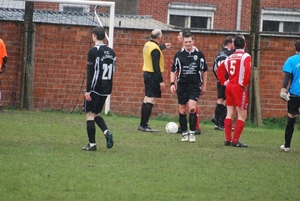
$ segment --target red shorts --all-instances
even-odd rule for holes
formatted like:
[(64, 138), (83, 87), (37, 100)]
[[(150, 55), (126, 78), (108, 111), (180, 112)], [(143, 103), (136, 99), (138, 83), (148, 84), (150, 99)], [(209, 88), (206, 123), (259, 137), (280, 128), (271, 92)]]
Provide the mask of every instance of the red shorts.
[(226, 87), (226, 102), (228, 106), (234, 106), (239, 108), (243, 110), (247, 110), (249, 101), (248, 100), (248, 92), (247, 88), (243, 87), (242, 86), (237, 84), (233, 84), (229, 83)]

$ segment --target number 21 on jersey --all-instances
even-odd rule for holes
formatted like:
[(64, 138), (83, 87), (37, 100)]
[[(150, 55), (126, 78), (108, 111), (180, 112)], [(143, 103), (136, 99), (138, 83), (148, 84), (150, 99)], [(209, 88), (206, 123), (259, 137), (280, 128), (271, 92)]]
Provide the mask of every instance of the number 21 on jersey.
[(103, 68), (102, 79), (105, 80), (111, 80), (112, 76), (113, 69), (113, 65), (112, 64), (108, 64), (110, 65), (104, 63), (102, 66)]

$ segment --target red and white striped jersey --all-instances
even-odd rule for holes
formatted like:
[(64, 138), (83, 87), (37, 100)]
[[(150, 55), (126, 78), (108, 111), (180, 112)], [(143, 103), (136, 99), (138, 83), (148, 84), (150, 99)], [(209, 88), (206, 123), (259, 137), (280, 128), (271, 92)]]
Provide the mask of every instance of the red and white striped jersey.
[[(246, 53), (241, 49), (237, 49), (236, 51), (225, 60), (220, 65), (217, 70), (217, 75), (221, 85), (227, 85), (228, 83), (237, 84), (242, 85), (240, 86), (248, 87), (250, 81), (251, 73), (251, 56), (247, 53)], [(227, 81), (225, 75), (228, 73), (229, 76)]]

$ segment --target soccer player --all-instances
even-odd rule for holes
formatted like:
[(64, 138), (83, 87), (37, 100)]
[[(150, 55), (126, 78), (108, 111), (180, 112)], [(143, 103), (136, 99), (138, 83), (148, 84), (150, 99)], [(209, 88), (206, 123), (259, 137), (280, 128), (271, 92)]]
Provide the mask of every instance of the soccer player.
[[(177, 91), (177, 95), (179, 107), (179, 119), (180, 127), (182, 131), (182, 137), (181, 141), (185, 142), (187, 141), (194, 142), (196, 141), (195, 134), (197, 117), (196, 116), (196, 112), (197, 102), (200, 96), (206, 92), (207, 72), (207, 67), (205, 59), (204, 54), (195, 47), (193, 37), (191, 33), (185, 33), (183, 41), (184, 47), (180, 51), (175, 54), (170, 76), (171, 82), (170, 90), (174, 95)], [(187, 113), (189, 113), (189, 126), (190, 130), (188, 133), (187, 122)], [(175, 82), (177, 83), (175, 87)]]
[[(241, 143), (239, 140), (245, 125), (245, 121), (247, 117), (248, 99), (248, 86), (250, 81), (251, 73), (251, 56), (244, 51), (245, 45), (245, 39), (239, 36), (234, 39), (234, 44), (236, 49), (234, 53), (228, 57), (225, 61), (221, 63), (217, 70), (217, 75), (221, 85), (227, 86), (225, 91), (227, 106), (227, 113), (226, 117), (224, 121), (225, 137), (225, 146), (244, 147), (248, 147), (248, 145)], [(232, 125), (232, 120), (235, 115), (237, 111), (238, 118), (236, 122), (233, 136), (231, 135)], [(226, 74), (228, 74), (228, 79), (225, 78)]]
[[(217, 104), (215, 110), (214, 116), (212, 120), (215, 124), (215, 130), (224, 130), (224, 122), (226, 115), (227, 112), (225, 104), (225, 86), (222, 86), (219, 81), (216, 72), (219, 66), (226, 58), (232, 54), (235, 47), (234, 46), (234, 41), (233, 43), (234, 38), (230, 36), (229, 36), (227, 37), (226, 37), (223, 43), (224, 47), (223, 48), (216, 56), (214, 62), (213, 68), (213, 72), (214, 74), (217, 79)], [(227, 80), (228, 79), (228, 75), (226, 74), (225, 76)]]
[[(177, 37), (178, 43), (182, 45), (182, 49), (184, 47), (183, 40), (183, 35), (189, 33), (191, 33), (189, 29), (183, 28), (185, 29), (183, 29), (179, 32)], [(196, 107), (196, 117), (197, 115), (196, 126), (195, 135), (200, 135), (201, 133), (200, 120), (200, 116), (198, 107)], [(178, 131), (177, 133), (182, 133), (180, 126), (179, 124)]]
[(99, 114), (101, 112), (107, 97), (112, 92), (113, 78), (115, 67), (116, 57), (115, 53), (113, 49), (104, 44), (103, 40), (105, 39), (105, 28), (99, 26), (93, 29), (92, 34), (92, 39), (95, 45), (95, 46), (90, 49), (88, 53), (87, 70), (87, 77), (84, 107), (84, 110), (86, 114), (86, 126), (89, 143), (81, 149), (88, 151), (97, 151), (95, 136), (96, 133), (95, 122), (103, 132), (106, 139), (107, 148), (112, 148), (114, 144), (113, 135), (111, 131), (108, 128), (103, 118)]
[[(6, 48), (5, 44), (1, 38), (0, 41), (0, 73), (4, 73), (6, 68), (7, 59), (7, 55)], [(3, 109), (2, 103), (1, 100), (1, 90), (0, 93), (0, 111), (4, 110)]]
[(0, 73), (3, 73), (5, 70), (6, 65), (7, 61), (7, 53), (5, 44), (1, 38), (0, 41)]
[(164, 56), (162, 52), (162, 46), (158, 46), (162, 40), (162, 30), (156, 29), (151, 32), (150, 40), (146, 42), (143, 48), (143, 57), (144, 61), (143, 66), (143, 73), (145, 89), (145, 96), (141, 108), (141, 117), (140, 124), (138, 127), (138, 131), (150, 132), (154, 132), (156, 131), (149, 126), (148, 122), (150, 118), (152, 111), (153, 106), (155, 102), (156, 98), (161, 98), (161, 92), (165, 89), (165, 85), (162, 74), (164, 71)]
[[(285, 62), (283, 66), (282, 72), (284, 73), (284, 77), (280, 94), (280, 96), (283, 100), (287, 101), (287, 110), (288, 114), (287, 121), (284, 138), (285, 142), (284, 144), (280, 146), (281, 151), (289, 152), (290, 150), (296, 117), (299, 113), (300, 101), (300, 81), (299, 83), (300, 77), (300, 40), (295, 43), (295, 48), (296, 54), (288, 58)], [(287, 88), (289, 84), (289, 88), (287, 90)]]

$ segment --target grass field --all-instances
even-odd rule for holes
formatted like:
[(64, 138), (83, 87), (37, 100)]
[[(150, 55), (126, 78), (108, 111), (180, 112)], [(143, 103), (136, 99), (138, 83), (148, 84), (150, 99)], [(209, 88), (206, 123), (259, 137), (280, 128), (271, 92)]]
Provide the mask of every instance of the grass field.
[(223, 142), (223, 132), (213, 130), (213, 125), (209, 121), (201, 124), (202, 134), (196, 136), (196, 143), (180, 142), (180, 134), (165, 134), (164, 127), (169, 120), (150, 119), (151, 126), (162, 131), (155, 133), (144, 133), (136, 130), (140, 119), (133, 117), (104, 116), (105, 120), (114, 134), (115, 146), (111, 149), (106, 149), (105, 140), (101, 132), (97, 128), (97, 152), (91, 152), (82, 151), (81, 147), (87, 144), (84, 115), (53, 112), (30, 112), (11, 110), (4, 110), (0, 115), (0, 201), (19, 201), (23, 200), (34, 201), (62, 200), (67, 201), (87, 200), (104, 201), (167, 201), (178, 200), (183, 201), (256, 200), (269, 201), (289, 200), (293, 201), (300, 200), (300, 143), (299, 130), (295, 129), (291, 153), (280, 152), (279, 147), (283, 142), (284, 128), (262, 128), (246, 127), (242, 136), (241, 141), (248, 144), (249, 148), (244, 149), (232, 147), (224, 147)]

